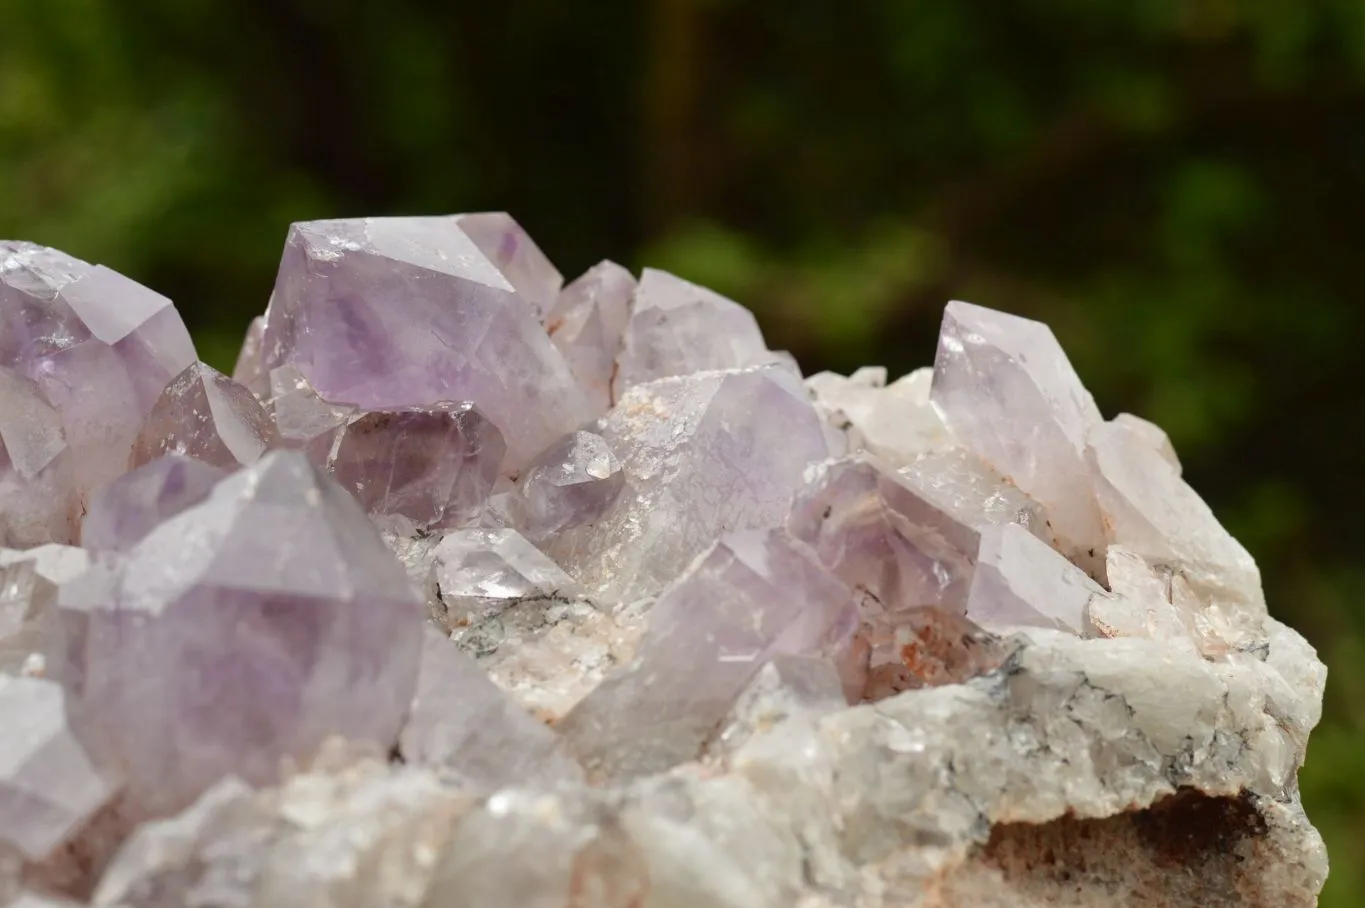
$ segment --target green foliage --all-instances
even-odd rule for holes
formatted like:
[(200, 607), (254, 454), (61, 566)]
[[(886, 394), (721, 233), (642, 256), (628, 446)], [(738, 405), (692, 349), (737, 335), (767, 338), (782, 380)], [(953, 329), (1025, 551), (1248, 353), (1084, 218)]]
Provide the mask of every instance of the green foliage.
[(263, 308), (289, 220), (366, 213), (510, 209), (570, 276), (602, 256), (673, 269), (754, 306), (771, 338), (814, 369), (883, 361), (897, 373), (928, 362), (942, 302), (956, 296), (1042, 318), (1054, 326), (1105, 411), (1134, 410), (1167, 427), (1193, 481), (1261, 562), (1273, 611), (1313, 639), (1332, 668), (1326, 716), (1302, 775), (1305, 802), (1329, 841), (1336, 868), (1323, 905), (1365, 905), (1365, 709), (1365, 590), (1360, 390), (1365, 379), (1358, 261), (1365, 201), (1365, 5), (1358, 0), (956, 0), (668, 0), (498, 4), (284, 0), (0, 0), (0, 234), (46, 242), (127, 272), (178, 301), (207, 360), (228, 367), (248, 319)]

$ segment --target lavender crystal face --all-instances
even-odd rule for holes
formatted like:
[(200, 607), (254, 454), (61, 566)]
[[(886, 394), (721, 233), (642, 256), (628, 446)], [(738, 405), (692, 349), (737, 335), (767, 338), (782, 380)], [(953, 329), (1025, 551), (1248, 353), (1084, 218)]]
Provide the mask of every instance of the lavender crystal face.
[(636, 291), (613, 384), (616, 400), (631, 386), (661, 378), (713, 370), (738, 368), (774, 362), (774, 355), (768, 351), (754, 315), (740, 305), (716, 293), (656, 269), (644, 269)]
[(90, 753), (81, 738), (88, 737), (79, 708), (73, 708), (60, 684), (47, 679), (0, 677), (0, 774), (0, 842), (13, 846), (30, 859), (42, 860), (68, 839), (114, 796), (118, 779)]
[(1102, 421), (1099, 412), (1049, 328), (1043, 324), (954, 300), (946, 308), (940, 336), (931, 395), (954, 436), (1046, 509), (1051, 526), (1064, 552), (1096, 576), (1102, 576), (1104, 535), (1085, 458), (1087, 432)]
[(174, 378), (163, 391), (144, 423), (133, 446), (129, 466), (138, 467), (166, 454), (184, 455), (227, 470), (254, 463), (269, 447), (278, 446), (280, 438), (273, 422), (256, 397), (246, 388), (204, 363), (195, 362)]
[(741, 370), (703, 373), (661, 380), (632, 388), (600, 424), (601, 435), (623, 464), (625, 489), (604, 515), (590, 526), (570, 529), (547, 543), (547, 552), (573, 576), (608, 601), (624, 601), (657, 592), (684, 569), (692, 559), (727, 531), (780, 525), (809, 465), (828, 457), (830, 442), (797, 377), (777, 366)]
[(260, 785), (276, 779), (284, 756), (306, 760), (332, 734), (391, 746), (412, 696), (418, 659), (422, 606), (400, 566), (356, 502), (295, 452), (274, 452), (220, 483), (203, 502), (164, 522), (120, 558), (103, 560), (60, 590), (61, 607), (83, 631), (74, 654), (82, 666), (82, 697), (128, 774), (127, 813), (144, 817), (176, 811), (229, 772)]
[(283, 446), (304, 450), (315, 465), (325, 467), (338, 432), (350, 419), (358, 414), (358, 408), (351, 405), (332, 403), (321, 399), (299, 370), (290, 364), (271, 370), (269, 377), (269, 391), (267, 409), (275, 423)]
[(556, 346), (564, 356), (577, 380), (584, 389), (595, 414), (605, 413), (614, 402), (612, 384), (637, 282), (627, 270), (610, 261), (602, 261), (563, 289), (546, 319), (546, 328)]
[(563, 284), (562, 275), (517, 222), (504, 211), (458, 215), (455, 220), (458, 226), (503, 275), (520, 297), (528, 303), (542, 320), (554, 304)]
[(813, 553), (780, 530), (759, 530), (727, 535), (661, 596), (648, 615), (648, 628), (632, 666), (610, 677), (562, 720), (558, 727), (589, 769), (627, 776), (659, 771), (695, 757), (743, 689), (769, 658), (778, 653), (825, 656), (842, 665), (847, 674), (859, 673), (851, 649), (859, 618), (852, 592), (819, 564)]
[(265, 329), (262, 360), (269, 369), (293, 363), (325, 400), (349, 403), (373, 411), (427, 406), (443, 401), (473, 401), (503, 433), (509, 450), (504, 468), (513, 473), (555, 440), (589, 421), (591, 408), (563, 358), (542, 327), (534, 309), (458, 225), (454, 217), (356, 219), (295, 224), (290, 230)]
[(67, 443), (60, 414), (49, 403), (36, 383), (9, 369), (0, 368), (0, 546), (26, 547), (55, 542), (74, 542), (80, 504), (75, 483), (73, 454)]
[(403, 516), (423, 529), (469, 526), (479, 518), (497, 479), (507, 449), (500, 431), (470, 403), (439, 403), (427, 407), (364, 413), (352, 417), (337, 430), (325, 466), (343, 488), (350, 492), (372, 516)]
[(81, 545), (90, 552), (122, 552), (130, 550), (149, 533), (162, 523), (205, 499), (217, 483), (227, 475), (225, 471), (202, 461), (179, 454), (167, 454), (127, 473), (95, 492), (81, 526)]
[(250, 323), (232, 373), (232, 379), (249, 390), (260, 399), (265, 400), (269, 395), (270, 389), (269, 370), (265, 368), (262, 358), (265, 321), (264, 316), (256, 316)]
[(1023, 528), (1012, 523), (982, 531), (978, 562), (967, 602), (967, 617), (986, 627), (1034, 626), (1064, 630), (1079, 635), (1086, 625), (1088, 607), (1092, 599), (1103, 596), (1105, 591), (1082, 571)]
[(531, 540), (545, 540), (568, 528), (591, 524), (603, 516), (620, 495), (625, 485), (625, 474), (621, 463), (602, 436), (589, 432), (575, 432), (553, 445), (530, 465), (519, 481), (518, 495), (524, 531)]
[(74, 461), (75, 481), (82, 496), (122, 472), (141, 423), (168, 382), (196, 359), (192, 340), (170, 300), (102, 266), (93, 266), (56, 250), (28, 243), (0, 241), (0, 364), (35, 380), (61, 416)]

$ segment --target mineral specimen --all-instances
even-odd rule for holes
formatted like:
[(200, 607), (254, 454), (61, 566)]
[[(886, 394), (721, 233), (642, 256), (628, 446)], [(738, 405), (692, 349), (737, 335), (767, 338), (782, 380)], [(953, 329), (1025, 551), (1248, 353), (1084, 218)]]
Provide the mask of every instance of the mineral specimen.
[(1129, 413), (1105, 421), (1050, 331), (1039, 323), (956, 301), (946, 308), (935, 364), (890, 382), (884, 368), (804, 379), (739, 304), (668, 274), (601, 263), (570, 284), (507, 214), (308, 222), (291, 228), (269, 312), (251, 325), (232, 381), (200, 364), (170, 303), (112, 273), (30, 244), (0, 243), (0, 544), (0, 612), (0, 904), (60, 905), (70, 895), (104, 908), (544, 906), (548, 908), (868, 908), (1059, 905), (1312, 906), (1327, 870), (1323, 845), (1301, 810), (1295, 776), (1320, 713), (1325, 670), (1302, 638), (1268, 616), (1256, 565), (1186, 482), (1168, 436)]
[(83, 496), (124, 471), (134, 438), (167, 383), (197, 359), (192, 341), (171, 301), (103, 266), (93, 266), (56, 250), (28, 243), (0, 241), (0, 367), (10, 368), (37, 382), (60, 414), (73, 455), (76, 487)]

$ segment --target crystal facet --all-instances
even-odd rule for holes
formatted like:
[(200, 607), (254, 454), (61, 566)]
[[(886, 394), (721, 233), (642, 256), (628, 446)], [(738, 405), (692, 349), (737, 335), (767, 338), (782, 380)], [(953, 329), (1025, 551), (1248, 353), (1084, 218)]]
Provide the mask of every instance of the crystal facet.
[(116, 779), (93, 757), (81, 740), (87, 735), (82, 714), (68, 699), (59, 682), (35, 678), (0, 677), (0, 771), (0, 842), (8, 842), (32, 859), (41, 859), (53, 851), (109, 800), (117, 788)]
[(129, 550), (162, 522), (203, 501), (217, 483), (227, 475), (223, 470), (199, 460), (179, 454), (167, 454), (127, 473), (97, 491), (82, 522), (81, 541), (84, 548), (92, 552), (117, 552)]
[(169, 381), (196, 360), (193, 342), (170, 300), (102, 266), (93, 266), (55, 250), (28, 243), (0, 241), (0, 366), (11, 368), (37, 382), (61, 416), (73, 454), (77, 487), (83, 495), (122, 472), (142, 422)]
[(204, 363), (196, 362), (177, 375), (164, 390), (146, 419), (133, 447), (130, 465), (136, 468), (170, 452), (185, 455), (225, 469), (251, 464), (269, 447), (278, 445), (279, 435), (272, 421), (256, 397), (246, 388)]
[(36, 383), (9, 369), (0, 368), (0, 545), (26, 547), (48, 543), (66, 543), (75, 541), (79, 506), (75, 484), (73, 455), (66, 441), (60, 414), (49, 404)]
[(295, 452), (274, 452), (220, 483), (204, 501), (164, 522), (118, 559), (100, 562), (60, 591), (62, 609), (84, 617), (85, 629), (76, 654), (83, 670), (82, 696), (129, 772), (128, 812), (156, 816), (183, 807), (216, 780), (231, 772), (257, 784), (277, 777), (283, 756), (307, 759), (328, 735), (341, 734), (387, 746), (393, 742), (413, 691), (419, 649), (421, 605), (397, 562), (357, 504)]
[(755, 317), (746, 308), (716, 293), (656, 269), (644, 269), (635, 293), (633, 307), (624, 334), (624, 341), (613, 383), (616, 400), (631, 386), (661, 378), (712, 370), (737, 368), (774, 362), (774, 355), (768, 351)]
[(232, 373), (232, 379), (249, 390), (260, 399), (265, 400), (270, 394), (269, 370), (265, 368), (262, 358), (262, 349), (265, 327), (265, 320), (263, 316), (256, 316), (250, 323)]
[(532, 308), (449, 216), (321, 221), (296, 224), (290, 230), (265, 329), (263, 360), (270, 369), (292, 362), (324, 399), (376, 410), (427, 406), (442, 401), (472, 401), (499, 427), (508, 442), (508, 470), (514, 472), (559, 437), (590, 420), (589, 403)]
[(811, 376), (805, 380), (818, 409), (833, 426), (846, 433), (850, 450), (866, 450), (893, 467), (908, 464), (920, 455), (949, 447), (951, 440), (942, 418), (930, 403), (931, 368), (921, 368), (887, 386), (885, 369), (866, 367), (847, 377), (827, 372)]
[(468, 403), (438, 403), (426, 407), (362, 413), (350, 418), (338, 429), (325, 462), (326, 469), (374, 516), (405, 516), (421, 529), (460, 527), (476, 522), (493, 490), (506, 449), (502, 434), (476, 407)]
[(458, 215), (456, 219), (458, 227), (502, 274), (513, 288), (535, 311), (542, 320), (554, 304), (563, 284), (563, 277), (520, 225), (504, 211)]
[(657, 381), (632, 388), (599, 425), (602, 436), (623, 465), (626, 487), (606, 513), (590, 526), (571, 529), (547, 543), (548, 553), (579, 581), (611, 602), (655, 594), (725, 531), (780, 525), (808, 465), (828, 457), (828, 443), (820, 421), (796, 377), (778, 366), (704, 373)]
[(602, 436), (589, 432), (575, 432), (553, 445), (530, 465), (520, 479), (518, 500), (522, 511), (523, 528), (530, 539), (542, 540), (569, 528), (592, 523), (602, 517), (621, 494), (625, 484), (625, 475), (620, 462)]
[(967, 603), (967, 616), (978, 623), (990, 627), (1031, 626), (1054, 628), (1080, 634), (1085, 627), (1087, 608), (1093, 598), (1104, 595), (1104, 591), (1083, 572), (1018, 524), (1005, 524), (982, 531), (978, 561)]
[(859, 618), (851, 591), (818, 563), (813, 553), (781, 531), (757, 530), (727, 535), (662, 595), (648, 614), (648, 631), (630, 668), (608, 679), (561, 721), (558, 728), (589, 768), (630, 776), (663, 769), (695, 757), (744, 687), (769, 658), (778, 653), (826, 655), (846, 665)]
[(399, 750), (408, 762), (445, 768), (478, 787), (490, 788), (552, 782), (582, 776), (581, 768), (564, 752), (559, 737), (490, 681), (482, 669), (445, 635), (428, 626), (425, 632), (416, 694), (399, 741)]
[(954, 435), (1026, 494), (1042, 504), (1064, 552), (1098, 576), (1101, 572), (1104, 535), (1085, 458), (1087, 432), (1102, 421), (1099, 412), (1049, 328), (1040, 323), (954, 300), (946, 307), (936, 359), (931, 396)]
[(637, 282), (627, 270), (610, 261), (603, 261), (563, 289), (546, 320), (547, 330), (569, 364), (575, 376), (586, 392), (596, 414), (604, 413), (613, 404), (612, 383)]

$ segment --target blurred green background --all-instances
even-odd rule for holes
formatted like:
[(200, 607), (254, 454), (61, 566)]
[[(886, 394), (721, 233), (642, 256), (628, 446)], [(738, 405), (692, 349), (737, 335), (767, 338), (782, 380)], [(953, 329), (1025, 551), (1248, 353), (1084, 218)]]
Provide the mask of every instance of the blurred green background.
[(600, 258), (658, 265), (727, 293), (757, 310), (773, 345), (793, 349), (808, 371), (884, 362), (895, 374), (930, 362), (941, 304), (956, 296), (1051, 323), (1107, 414), (1130, 409), (1167, 427), (1197, 487), (1261, 562), (1273, 611), (1312, 639), (1331, 669), (1326, 709), (1300, 780), (1310, 815), (1328, 839), (1334, 869), (1322, 905), (1365, 906), (1365, 481), (1361, 281), (1365, 239), (1365, 3), (1360, 0), (863, 0), (604, 0), (494, 4), (424, 0), (0, 0), (0, 235), (43, 242), (121, 270), (175, 298), (209, 362), (229, 369), (248, 319), (264, 308), (289, 221), (343, 215), (509, 209), (570, 278)]

